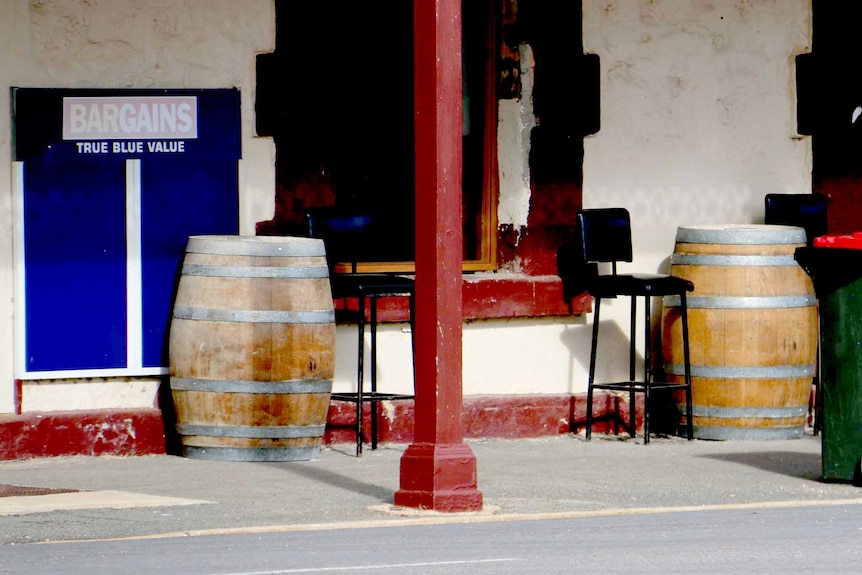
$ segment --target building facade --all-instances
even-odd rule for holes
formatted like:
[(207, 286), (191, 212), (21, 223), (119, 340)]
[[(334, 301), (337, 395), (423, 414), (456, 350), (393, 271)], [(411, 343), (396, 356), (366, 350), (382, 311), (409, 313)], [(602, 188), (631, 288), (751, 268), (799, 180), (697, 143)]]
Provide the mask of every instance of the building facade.
[[(566, 292), (557, 273), (557, 251), (572, 235), (579, 207), (623, 206), (632, 213), (635, 255), (631, 270), (667, 271), (678, 225), (763, 222), (763, 196), (768, 193), (804, 193), (853, 175), (846, 169), (824, 184), (811, 178), (816, 163), (811, 136), (799, 132), (801, 107), (797, 58), (812, 51), (814, 9), (809, 0), (584, 0), (567, 4), (548, 0), (486, 1), (464, 8), (464, 207), (465, 219), (463, 373), (467, 436), (557, 433), (578, 429), (589, 356), (591, 314), (588, 295)], [(412, 229), (412, 88), (410, 3), (392, 12), (401, 25), (392, 26), (371, 8), (338, 1), (298, 3), (267, 0), (192, 0), (180, 4), (158, 0), (127, 0), (116, 2), (0, 0), (0, 107), (12, 111), (16, 89), (115, 90), (234, 90), (238, 96), (237, 233), (301, 235), (302, 211), (311, 206), (365, 201), (393, 217), (397, 244), (409, 246)], [(108, 429), (127, 450), (136, 425), (160, 420), (166, 369), (28, 371), (24, 240), (24, 193), (13, 113), (0, 119), (0, 245), (0, 419), (18, 422), (3, 438), (35, 429), (35, 419), (79, 422), (81, 453), (94, 451), (93, 429)], [(411, 385), (410, 340), (401, 306), (385, 308), (380, 344), (380, 384), (407, 393)], [(620, 326), (604, 339), (600, 378), (627, 371), (628, 306), (610, 305), (602, 319)], [(354, 385), (356, 335), (353, 325), (337, 326), (335, 389), (347, 391)], [(385, 411), (390, 437), (402, 438), (410, 432), (409, 407), (391, 405)], [(409, 270), (409, 254), (382, 251), (369, 256), (368, 266)]]

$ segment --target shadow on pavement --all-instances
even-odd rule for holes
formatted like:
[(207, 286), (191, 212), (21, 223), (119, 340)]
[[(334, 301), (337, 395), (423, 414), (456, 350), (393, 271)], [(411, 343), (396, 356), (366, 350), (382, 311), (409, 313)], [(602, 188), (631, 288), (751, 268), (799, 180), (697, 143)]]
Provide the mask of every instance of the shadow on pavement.
[(295, 464), (289, 465), (277, 463), (264, 464), (313, 481), (317, 483), (324, 484), (367, 497), (383, 502), (392, 502), (394, 492), (392, 488), (359, 480), (349, 476), (312, 466)]
[(703, 455), (698, 457), (742, 464), (755, 468), (783, 475), (820, 482), (821, 473), (821, 458), (819, 454), (813, 453), (802, 453), (786, 451), (776, 451), (772, 452), (747, 452)]

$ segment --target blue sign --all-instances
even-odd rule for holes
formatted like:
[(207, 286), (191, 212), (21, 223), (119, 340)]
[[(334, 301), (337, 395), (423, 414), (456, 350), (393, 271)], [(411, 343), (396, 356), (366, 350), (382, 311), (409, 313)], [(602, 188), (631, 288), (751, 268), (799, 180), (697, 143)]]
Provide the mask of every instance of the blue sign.
[(238, 161), (240, 157), (240, 96), (238, 90), (83, 90), (13, 89), (15, 159), (23, 176), (21, 195), (23, 258), (23, 334), (18, 335), (19, 378), (72, 376), (82, 371), (108, 375), (163, 373), (168, 364), (167, 347), (172, 301), (187, 240), (191, 234), (238, 234)]

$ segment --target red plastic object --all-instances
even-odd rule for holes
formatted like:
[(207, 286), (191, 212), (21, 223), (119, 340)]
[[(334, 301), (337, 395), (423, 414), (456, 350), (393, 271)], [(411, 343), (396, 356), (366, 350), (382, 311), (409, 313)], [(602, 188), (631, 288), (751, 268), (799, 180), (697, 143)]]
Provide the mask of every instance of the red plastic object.
[(862, 250), (862, 232), (855, 232), (848, 235), (827, 235), (816, 237), (813, 243), (814, 247), (819, 248), (840, 248)]

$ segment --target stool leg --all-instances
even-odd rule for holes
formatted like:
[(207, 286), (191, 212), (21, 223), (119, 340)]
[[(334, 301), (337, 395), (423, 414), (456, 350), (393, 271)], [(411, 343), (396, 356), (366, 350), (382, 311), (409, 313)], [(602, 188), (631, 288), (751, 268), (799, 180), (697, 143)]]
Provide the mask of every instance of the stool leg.
[(591, 438), (593, 399), (593, 386), (595, 373), (599, 323), (601, 298), (595, 298), (593, 324), (590, 361), (588, 376), (588, 388), (586, 414), (586, 424), (585, 437), (588, 442)]
[(645, 343), (644, 360), (644, 444), (648, 444), (650, 436), (650, 404), (651, 363), (651, 318), (650, 295), (645, 295), (645, 332), (644, 339)]
[(372, 399), (370, 403), (371, 429), (371, 444), (372, 450), (377, 449), (378, 431), (378, 401), (376, 400), (377, 382), (377, 297), (370, 297), (370, 337), (371, 371), (370, 375), (371, 379), (371, 394)]
[(680, 303), (684, 358), (684, 368), (686, 404), (687, 436), (688, 441), (693, 439), (693, 418), (692, 381), (690, 361), (689, 330), (687, 312), (687, 303), (685, 291), (683, 292), (680, 299)]
[(821, 357), (820, 335), (819, 312), (819, 300), (816, 303), (818, 309), (817, 318), (817, 344), (815, 360), (815, 375), (812, 381), (814, 386), (814, 419), (813, 432), (814, 436), (818, 436), (822, 428), (823, 417), (822, 390)]
[(635, 295), (631, 297), (630, 355), (630, 372), (629, 389), (630, 413), (629, 432), (630, 438), (636, 438), (636, 412), (635, 389), (634, 383), (636, 378), (636, 327), (637, 299)]
[(821, 354), (820, 350), (819, 335), (818, 332), (818, 340), (815, 361), (815, 375), (812, 380), (814, 388), (814, 413), (813, 432), (814, 436), (818, 436), (822, 428), (823, 415), (822, 392), (821, 366), (820, 359)]
[(363, 444), (363, 410), (364, 368), (364, 343), (365, 321), (365, 299), (364, 294), (360, 294), (358, 298), (358, 309), (359, 313), (358, 322), (358, 352), (357, 367), (356, 424), (356, 455), (361, 457)]

